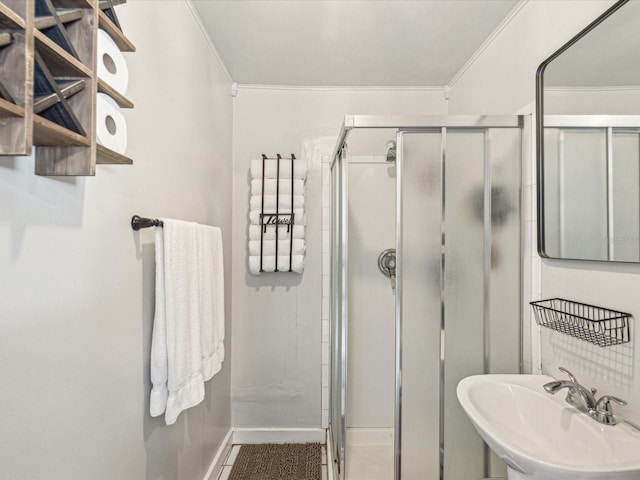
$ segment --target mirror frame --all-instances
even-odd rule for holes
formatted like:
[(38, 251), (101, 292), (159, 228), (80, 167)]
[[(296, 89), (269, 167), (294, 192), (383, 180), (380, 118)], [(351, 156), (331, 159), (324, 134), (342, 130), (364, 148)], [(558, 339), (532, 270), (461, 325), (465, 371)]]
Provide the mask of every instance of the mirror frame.
[(540, 257), (545, 258), (564, 260), (628, 263), (639, 263), (637, 262), (622, 262), (614, 260), (603, 260), (555, 257), (548, 255), (545, 250), (544, 195), (544, 71), (549, 64), (622, 7), (631, 0), (618, 0), (618, 1), (557, 50), (540, 64), (536, 72), (536, 154), (537, 210), (537, 250)]

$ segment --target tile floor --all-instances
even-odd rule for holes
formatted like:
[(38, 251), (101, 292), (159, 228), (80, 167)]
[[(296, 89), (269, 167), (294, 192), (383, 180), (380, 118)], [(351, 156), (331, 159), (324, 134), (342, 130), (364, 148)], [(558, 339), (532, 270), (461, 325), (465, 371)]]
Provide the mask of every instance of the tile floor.
[[(231, 449), (227, 457), (223, 463), (223, 468), (220, 473), (217, 480), (228, 480), (231, 472), (232, 466), (238, 454), (241, 444), (234, 444)], [(326, 446), (322, 445), (322, 480), (328, 480), (327, 463)]]
[(367, 445), (368, 446), (348, 446), (346, 453), (347, 467), (346, 478), (349, 480), (390, 480), (394, 478), (394, 464), (393, 462), (394, 450), (393, 446), (389, 446)]

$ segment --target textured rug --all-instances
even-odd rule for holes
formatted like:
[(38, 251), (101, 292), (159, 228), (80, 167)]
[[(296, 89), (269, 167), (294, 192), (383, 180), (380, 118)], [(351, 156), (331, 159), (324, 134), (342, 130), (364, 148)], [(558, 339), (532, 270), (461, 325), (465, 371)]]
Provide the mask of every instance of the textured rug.
[(232, 467), (229, 480), (321, 480), (321, 445), (317, 443), (309, 443), (305, 444), (268, 444), (242, 445)]

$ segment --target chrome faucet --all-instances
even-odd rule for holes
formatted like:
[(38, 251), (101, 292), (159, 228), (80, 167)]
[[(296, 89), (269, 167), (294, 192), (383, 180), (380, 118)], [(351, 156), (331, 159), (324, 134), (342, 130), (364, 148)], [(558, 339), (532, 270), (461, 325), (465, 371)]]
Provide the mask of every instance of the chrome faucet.
[[(566, 400), (567, 402), (580, 408), (579, 406), (579, 402), (575, 400), (575, 396), (576, 392), (575, 388), (570, 387), (568, 390)], [(559, 370), (564, 373), (568, 376), (570, 381), (574, 382), (579, 384), (579, 382), (575, 376), (568, 370), (563, 367), (559, 367)], [(592, 391), (593, 395), (597, 392)]]
[(569, 390), (566, 401), (578, 409), (583, 410), (582, 405), (578, 404), (575, 399), (575, 395), (576, 393), (580, 394), (584, 402), (584, 409), (587, 411), (591, 410), (595, 408), (596, 401), (593, 393), (578, 383), (566, 380), (561, 380), (548, 383), (544, 385), (544, 388), (548, 393), (553, 394), (564, 388), (568, 388)]
[[(597, 400), (595, 396), (598, 390), (594, 389), (588, 389), (580, 384), (572, 374), (567, 370), (561, 367), (560, 370), (569, 376), (571, 380), (560, 380), (549, 382), (543, 386), (548, 393), (553, 394), (567, 387), (568, 391), (566, 402), (570, 404), (600, 423), (608, 425), (615, 425), (617, 422), (613, 414), (613, 410), (611, 406), (611, 401), (625, 406), (627, 402), (614, 396), (606, 395)], [(579, 394), (583, 400), (582, 404), (575, 399), (575, 394)]]

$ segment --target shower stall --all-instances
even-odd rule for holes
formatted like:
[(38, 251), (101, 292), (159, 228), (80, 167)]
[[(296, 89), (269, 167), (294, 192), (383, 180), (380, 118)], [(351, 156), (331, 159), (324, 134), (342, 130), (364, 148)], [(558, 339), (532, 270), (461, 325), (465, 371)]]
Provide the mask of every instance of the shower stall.
[(388, 116), (346, 115), (331, 164), (331, 334), (330, 443), (336, 480), (477, 480), (489, 477), (506, 477), (504, 465), (486, 447), (457, 402), (456, 383), (468, 375), (487, 373), (519, 373), (521, 366), (521, 198), (523, 141), (531, 118), (519, 116)]

